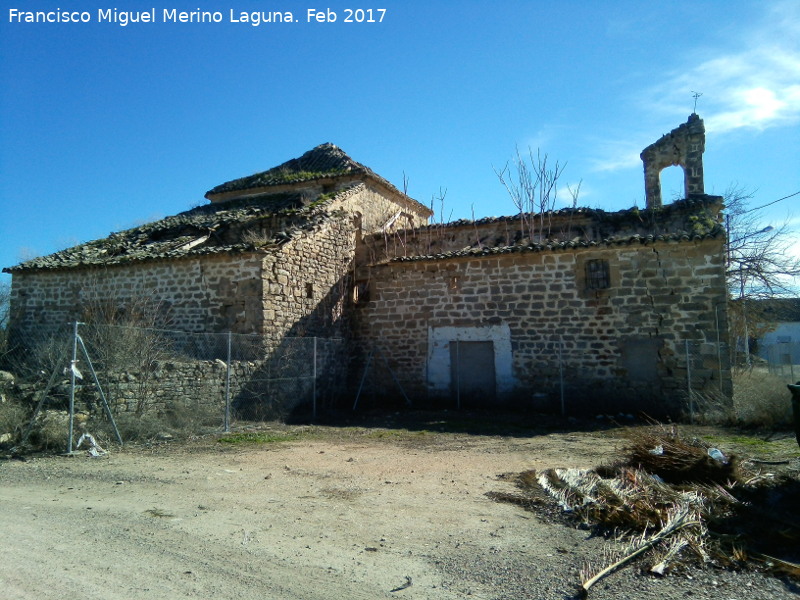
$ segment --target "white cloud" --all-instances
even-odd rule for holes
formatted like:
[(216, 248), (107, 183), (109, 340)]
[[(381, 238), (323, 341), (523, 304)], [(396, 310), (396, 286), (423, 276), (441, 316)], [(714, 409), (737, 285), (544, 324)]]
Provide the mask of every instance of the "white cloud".
[(577, 193), (577, 206), (586, 206), (585, 198), (592, 196), (592, 189), (579, 179), (578, 181), (559, 183), (556, 196), (557, 208), (572, 207), (573, 203), (573, 193)]
[[(705, 120), (707, 130), (716, 133), (720, 133), (746, 127), (761, 129), (784, 124), (790, 124), (800, 120), (800, 85), (783, 85), (779, 82), (773, 81), (750, 87), (730, 87), (726, 100), (722, 102), (715, 102), (711, 104), (709, 115)], [(798, 77), (800, 77), (800, 60), (798, 60)]]
[(684, 114), (687, 96), (694, 90), (702, 92), (699, 104), (708, 132), (719, 133), (745, 128), (765, 129), (771, 127), (800, 122), (800, 14), (800, 4), (787, 2), (774, 5), (761, 23), (755, 24), (737, 48), (705, 50), (706, 58), (694, 66), (689, 66), (679, 73), (667, 77), (664, 83), (650, 90), (646, 96), (660, 98), (659, 107), (666, 112)]
[(725, 39), (735, 41), (724, 48), (691, 48), (660, 77), (660, 83), (645, 90), (636, 100), (644, 116), (641, 120), (641, 134), (636, 138), (630, 130), (624, 131), (628, 141), (612, 140), (598, 141), (595, 145), (595, 159), (591, 161), (593, 172), (608, 172), (641, 167), (640, 153), (643, 148), (657, 139), (653, 134), (652, 121), (680, 124), (692, 107), (691, 95), (695, 90), (703, 94), (698, 100), (697, 113), (702, 114), (707, 132), (717, 134), (742, 129), (764, 130), (771, 127), (793, 125), (800, 122), (800, 3), (791, 0), (772, 4), (760, 22), (752, 24), (746, 34), (731, 32)]
[(609, 172), (636, 167), (641, 168), (642, 164), (640, 154), (646, 143), (632, 142), (629, 140), (607, 140), (596, 144), (598, 157), (590, 159), (591, 171), (596, 172)]

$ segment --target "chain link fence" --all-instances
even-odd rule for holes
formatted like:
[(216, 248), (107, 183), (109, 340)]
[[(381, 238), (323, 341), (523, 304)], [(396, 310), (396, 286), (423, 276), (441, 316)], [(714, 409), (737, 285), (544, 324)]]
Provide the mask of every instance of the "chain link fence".
[[(344, 340), (312, 337), (284, 338), (276, 343), (266, 336), (228, 333), (204, 333), (86, 323), (47, 331), (32, 331), (6, 354), (7, 369), (15, 374), (24, 406), (37, 406), (36, 429), (44, 432), (51, 425), (62, 438), (69, 417), (83, 430), (106, 418), (106, 400), (124, 440), (209, 431), (226, 431), (246, 422), (316, 416), (319, 411), (343, 407), (366, 409), (387, 406), (388, 398), (398, 396), (396, 406), (439, 407), (422, 382), (409, 381), (406, 371), (392, 367), (396, 358), (389, 349), (361, 348), (361, 356), (351, 363), (354, 348)], [(515, 390), (515, 405), (533, 411), (589, 416), (622, 412), (657, 415), (660, 406), (670, 415), (681, 413), (694, 422), (738, 419), (746, 421), (785, 421), (788, 408), (785, 385), (799, 376), (800, 344), (783, 343), (761, 349), (748, 369), (735, 368), (731, 348), (717, 341), (621, 340), (616, 348), (607, 343), (583, 344), (556, 334), (529, 348), (516, 348), (516, 359), (525, 363), (531, 378)], [(455, 365), (450, 372), (451, 395), (440, 408), (494, 408), (499, 398), (496, 374), (487, 377), (493, 349), (482, 345), (454, 342), (448, 350)], [(642, 404), (631, 409), (631, 396)]]
[(72, 427), (106, 414), (119, 423), (123, 438), (151, 437), (179, 430), (185, 434), (206, 430), (230, 430), (237, 422), (285, 419), (295, 415), (315, 417), (317, 411), (332, 407), (346, 382), (347, 356), (345, 340), (313, 337), (283, 339), (276, 344), (264, 336), (227, 333), (197, 333), (157, 329), (82, 323), (47, 331), (29, 332), (24, 339), (18, 339), (6, 358), (7, 366), (17, 377), (17, 386), (28, 406), (36, 405), (34, 418), (40, 430), (46, 420), (62, 423), (66, 417), (69, 421), (69, 445), (72, 449)]
[(788, 383), (793, 383), (800, 380), (800, 342), (781, 342), (762, 346), (758, 352), (758, 357), (762, 360), (766, 361), (769, 373), (782, 379)]
[[(454, 340), (445, 352), (449, 357), (449, 397), (446, 382), (439, 393), (442, 407), (455, 409), (474, 408), (490, 409), (498, 406), (566, 416), (638, 416), (646, 414), (654, 418), (685, 416), (688, 420), (701, 419), (709, 420), (732, 411), (732, 393), (730, 349), (712, 333), (703, 340), (666, 340), (662, 338), (575, 338), (562, 334), (544, 335), (525, 344), (519, 344), (508, 358), (517, 368), (510, 381), (505, 381), (509, 394), (503, 394), (504, 377), (509, 380), (510, 367), (504, 375), (491, 341), (478, 342)], [(387, 392), (391, 381), (386, 377)], [(441, 367), (436, 374), (442, 378)]]
[(712, 422), (722, 422), (730, 420), (734, 410), (733, 399), (732, 365), (730, 357), (730, 345), (719, 342), (708, 342), (692, 340), (685, 340), (677, 349), (683, 353), (677, 364), (682, 365), (683, 375), (685, 379), (685, 390), (679, 390), (678, 396), (683, 400), (683, 411), (692, 423), (697, 421)]
[(794, 421), (791, 394), (787, 388), (787, 384), (795, 383), (800, 377), (800, 343), (787, 341), (770, 344), (758, 343), (749, 355), (739, 352), (733, 379), (735, 392), (734, 396), (737, 420), (742, 424), (763, 428), (779, 429), (789, 427)]

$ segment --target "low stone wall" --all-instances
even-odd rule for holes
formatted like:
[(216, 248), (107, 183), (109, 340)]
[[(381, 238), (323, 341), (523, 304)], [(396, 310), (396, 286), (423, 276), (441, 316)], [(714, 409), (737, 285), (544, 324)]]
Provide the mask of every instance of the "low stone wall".
[[(100, 374), (100, 379), (114, 412), (146, 413), (163, 415), (185, 410), (201, 411), (208, 415), (217, 414), (222, 422), (228, 397), (231, 405), (231, 418), (247, 420), (273, 419), (287, 416), (296, 410), (310, 409), (315, 398), (319, 407), (332, 405), (334, 400), (343, 393), (346, 376), (347, 361), (342, 340), (316, 340), (316, 370), (314, 366), (313, 337), (288, 341), (265, 360), (233, 360), (229, 369), (223, 360), (163, 361), (156, 363), (151, 371), (144, 373), (128, 371)], [(99, 396), (93, 390), (88, 401), (98, 407)]]
[[(161, 414), (190, 407), (217, 412), (222, 416), (225, 405), (225, 385), (227, 368), (224, 363), (213, 361), (193, 361), (184, 363), (170, 362), (158, 363), (151, 372), (145, 373), (127, 371), (101, 374), (100, 379), (111, 404), (112, 410), (116, 412), (143, 412)], [(232, 381), (246, 378), (248, 370), (244, 365), (232, 365), (232, 370), (236, 377), (232, 376)]]

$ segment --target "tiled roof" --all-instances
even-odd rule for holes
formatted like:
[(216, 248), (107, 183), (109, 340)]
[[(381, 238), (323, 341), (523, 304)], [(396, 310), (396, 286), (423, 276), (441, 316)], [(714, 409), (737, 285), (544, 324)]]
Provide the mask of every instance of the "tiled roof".
[[(554, 211), (547, 216), (555, 233), (563, 230), (562, 239), (548, 239), (542, 242), (533, 241), (520, 235), (513, 241), (509, 241), (507, 236), (496, 237), (494, 244), (486, 241), (492, 236), (482, 237), (480, 243), (464, 248), (450, 251), (393, 258), (392, 262), (439, 260), (457, 257), (482, 256), (524, 252), (544, 252), (586, 248), (671, 242), (696, 241), (707, 239), (725, 239), (725, 229), (714, 215), (721, 205), (721, 197), (704, 195), (685, 200), (680, 200), (654, 210), (631, 209), (613, 212), (586, 208), (571, 208)], [(476, 233), (498, 224), (507, 224), (507, 230), (516, 230), (521, 218), (520, 214), (506, 217), (488, 217), (473, 221), (461, 220), (445, 224), (433, 224), (419, 230), (421, 233), (427, 229), (433, 231), (464, 227), (475, 228)], [(586, 230), (591, 230), (594, 239), (586, 236)]]
[(512, 245), (488, 247), (471, 247), (449, 252), (426, 255), (399, 257), (393, 258), (388, 262), (404, 262), (444, 260), (454, 258), (491, 256), (515, 253), (544, 252), (552, 252), (577, 249), (622, 246), (647, 245), (657, 242), (682, 242), (724, 238), (724, 229), (720, 227), (711, 232), (703, 234), (694, 234), (687, 232), (678, 232), (670, 234), (656, 235), (637, 235), (609, 238), (598, 241), (590, 241), (578, 240), (560, 241), (554, 240), (541, 244)]
[[(305, 204), (300, 194), (275, 194), (219, 203), (206, 204), (164, 219), (112, 234), (106, 238), (89, 242), (46, 256), (33, 259), (2, 271), (12, 273), (24, 271), (115, 265), (129, 262), (256, 250), (285, 243), (303, 231), (313, 229), (328, 218), (325, 208), (332, 200), (334, 196), (321, 196), (315, 203)], [(255, 239), (242, 234), (246, 229), (258, 229), (260, 220), (270, 232), (270, 225), (278, 222), (286, 224), (270, 237)], [(359, 186), (355, 185), (338, 193), (345, 194)]]
[[(586, 217), (596, 222), (601, 221), (617, 224), (627, 221), (632, 222), (646, 222), (646, 217), (650, 216), (652, 221), (658, 221), (663, 222), (672, 215), (679, 213), (689, 213), (702, 210), (709, 206), (721, 204), (723, 197), (708, 195), (696, 195), (688, 199), (680, 199), (665, 205), (655, 210), (634, 208), (615, 211), (608, 211), (586, 207), (564, 208), (550, 212), (549, 216), (553, 218), (573, 218)], [(443, 227), (471, 227), (506, 222), (510, 223), (519, 221), (522, 217), (518, 213), (513, 215), (484, 217), (475, 220), (461, 219), (443, 224), (435, 223), (426, 226), (433, 230)], [(530, 214), (525, 216), (530, 219)]]
[(269, 170), (226, 182), (215, 187), (206, 193), (206, 197), (229, 192), (239, 191), (311, 181), (319, 179), (359, 174), (365, 175), (379, 181), (390, 189), (400, 193), (394, 186), (367, 167), (355, 161), (336, 145), (329, 143), (325, 143), (316, 147), (297, 158), (292, 159)]

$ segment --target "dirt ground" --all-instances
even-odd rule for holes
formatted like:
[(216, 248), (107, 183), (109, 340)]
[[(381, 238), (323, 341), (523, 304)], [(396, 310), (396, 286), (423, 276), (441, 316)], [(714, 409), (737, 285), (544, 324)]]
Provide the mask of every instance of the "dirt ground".
[[(561, 466), (592, 467), (615, 460), (624, 442), (618, 430), (581, 427), (499, 434), (369, 427), (274, 426), (260, 427), (259, 435), (291, 436), (293, 440), (254, 444), (224, 444), (212, 435), (189, 442), (115, 448), (101, 458), (52, 456), (0, 461), (0, 597), (12, 599), (72, 598), (114, 600), (191, 598), (282, 599), (562, 599), (574, 597), (582, 564), (601, 561), (609, 542), (584, 530), (549, 521), (517, 506), (491, 501), (485, 492), (514, 491), (503, 473)], [(800, 591), (795, 582), (751, 572), (686, 569), (659, 579), (633, 566), (604, 579), (589, 595), (597, 600), (626, 598), (795, 599)], [(800, 468), (793, 437), (772, 442)]]

